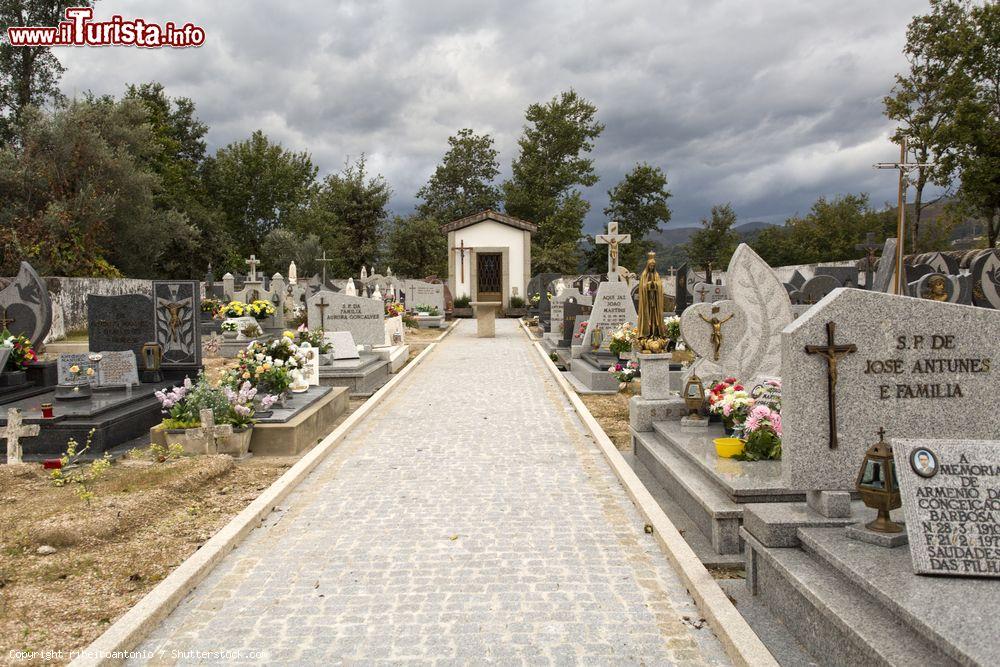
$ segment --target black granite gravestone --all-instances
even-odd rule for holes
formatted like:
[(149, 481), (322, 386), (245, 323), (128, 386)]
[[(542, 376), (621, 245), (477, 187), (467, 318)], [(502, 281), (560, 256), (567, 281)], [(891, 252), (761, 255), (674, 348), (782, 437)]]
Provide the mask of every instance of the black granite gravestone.
[(155, 333), (152, 301), (150, 297), (142, 294), (132, 294), (108, 296), (91, 294), (87, 296), (89, 348), (92, 351), (111, 351), (132, 350), (136, 355), (137, 363), (141, 364), (140, 353), (144, 344), (155, 340)]

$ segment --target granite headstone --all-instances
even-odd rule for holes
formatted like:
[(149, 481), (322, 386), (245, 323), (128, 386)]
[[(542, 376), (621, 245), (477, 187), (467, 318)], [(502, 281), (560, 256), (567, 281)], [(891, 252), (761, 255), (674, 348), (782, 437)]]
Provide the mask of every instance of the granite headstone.
[(321, 290), (308, 299), (308, 323), (310, 329), (322, 329), (328, 332), (350, 332), (356, 343), (367, 346), (384, 344), (385, 335), (384, 318), (384, 306), (382, 302), (359, 296), (353, 296)]
[(896, 472), (899, 483), (914, 573), (930, 574), (1000, 578), (1000, 441), (931, 439), (892, 440)]
[[(932, 438), (997, 438), (998, 427), (995, 403), (997, 380), (994, 368), (1000, 355), (1000, 311), (885, 294), (871, 291), (841, 288), (794, 321), (781, 335), (782, 368), (783, 476), (787, 488), (806, 490), (852, 490), (862, 457), (880, 428), (885, 428), (887, 438), (927, 437)], [(837, 361), (834, 396), (830, 397), (830, 364), (823, 354), (807, 354), (806, 346), (828, 347), (829, 323), (834, 323), (833, 342), (835, 346), (854, 345), (857, 351), (842, 354)], [(836, 411), (836, 447), (831, 447), (830, 427), (831, 399)]]
[(202, 365), (202, 351), (200, 329), (200, 291), (197, 281), (153, 281), (153, 301), (155, 313), (156, 340), (161, 346), (163, 351), (162, 364), (163, 369), (194, 370)]
[(624, 323), (636, 324), (638, 319), (635, 307), (631, 298), (629, 287), (625, 281), (607, 282), (600, 283), (583, 343), (584, 347), (591, 347), (594, 329), (600, 329), (602, 333), (600, 349), (607, 350), (610, 344), (611, 334), (618, 326)]
[(135, 356), (128, 351), (101, 351), (101, 360), (97, 365), (97, 385), (102, 386), (116, 386), (135, 385), (139, 384), (138, 368)]
[(115, 351), (130, 350), (134, 352), (138, 364), (141, 349), (144, 344), (155, 340), (155, 332), (153, 306), (150, 297), (142, 294), (132, 294), (109, 296), (91, 294), (87, 296), (89, 349)]
[(13, 282), (0, 290), (0, 331), (6, 330), (16, 335), (23, 335), (30, 339), (33, 346), (38, 346), (49, 332), (52, 321), (52, 306), (46, 285), (28, 262), (21, 262), (19, 271)]

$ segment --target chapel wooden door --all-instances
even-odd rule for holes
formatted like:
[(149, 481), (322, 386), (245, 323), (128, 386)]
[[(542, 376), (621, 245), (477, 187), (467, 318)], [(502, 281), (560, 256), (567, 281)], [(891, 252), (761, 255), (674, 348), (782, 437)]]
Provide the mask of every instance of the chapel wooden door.
[(476, 257), (477, 265), (477, 289), (476, 300), (483, 302), (502, 302), (502, 257), (500, 253), (477, 253)]

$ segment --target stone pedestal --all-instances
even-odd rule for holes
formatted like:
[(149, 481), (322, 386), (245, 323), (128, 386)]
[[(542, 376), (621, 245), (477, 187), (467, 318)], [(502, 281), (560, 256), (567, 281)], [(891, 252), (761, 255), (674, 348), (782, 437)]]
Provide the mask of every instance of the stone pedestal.
[(809, 507), (824, 517), (831, 518), (844, 518), (851, 516), (851, 499), (850, 492), (846, 491), (816, 490), (807, 491), (806, 498)]
[(639, 367), (641, 374), (641, 396), (648, 400), (663, 400), (671, 397), (670, 382), (670, 364), (673, 356), (669, 353), (662, 354), (638, 354)]
[(635, 430), (641, 432), (648, 432), (653, 431), (653, 423), (659, 421), (675, 421), (681, 419), (687, 412), (686, 404), (682, 398), (675, 396), (664, 399), (650, 400), (640, 395), (629, 398), (629, 416), (630, 426)]
[(897, 533), (885, 533), (874, 531), (866, 527), (865, 521), (845, 527), (845, 532), (847, 537), (852, 539), (887, 548), (893, 548), (908, 544), (908, 533), (904, 530)]
[(484, 338), (491, 338), (495, 337), (495, 321), (497, 312), (502, 305), (501, 302), (471, 302), (477, 322), (477, 337)]

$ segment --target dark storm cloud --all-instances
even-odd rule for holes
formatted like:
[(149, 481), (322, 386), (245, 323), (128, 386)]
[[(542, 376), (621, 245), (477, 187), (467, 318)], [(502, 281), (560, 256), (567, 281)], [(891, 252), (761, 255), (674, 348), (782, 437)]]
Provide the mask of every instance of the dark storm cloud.
[(818, 196), (868, 190), (876, 204), (894, 198), (894, 179), (870, 165), (894, 156), (880, 102), (904, 64), (900, 53), (909, 17), (926, 9), (925, 0), (810, 2), (720, 0), (585, 2), (412, 2), (199, 2), (183, 0), (168, 5), (108, 0), (97, 5), (99, 17), (116, 13), (159, 21), (195, 22), (207, 29), (206, 46), (193, 50), (73, 49), (58, 52), (68, 69), (62, 84), (67, 92), (120, 93), (128, 82), (158, 80), (171, 94), (194, 98), (214, 149), (261, 129), (290, 148), (309, 151), (324, 174), (341, 168), (345, 159), (367, 153), (371, 167), (383, 173), (396, 191), (391, 206), (401, 214), (413, 209), (415, 191), (424, 183), (445, 150), (447, 136), (466, 126), (495, 134), (505, 174), (515, 156), (525, 108), (571, 87), (596, 104), (606, 128), (593, 153), (601, 182), (584, 192), (592, 204), (588, 228), (602, 224), (607, 191), (639, 160), (663, 167), (669, 175), (675, 224), (694, 224), (715, 203), (731, 201), (742, 219), (779, 220), (807, 209)]

